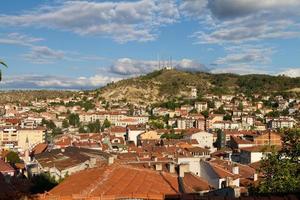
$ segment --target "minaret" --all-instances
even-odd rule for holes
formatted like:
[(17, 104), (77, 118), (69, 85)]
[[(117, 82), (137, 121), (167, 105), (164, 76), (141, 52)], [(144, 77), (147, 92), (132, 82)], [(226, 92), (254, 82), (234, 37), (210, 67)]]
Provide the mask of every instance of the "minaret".
[(30, 162), (29, 149), (29, 143), (28, 136), (26, 137), (25, 150), (25, 154), (24, 159), (25, 163), (29, 163)]

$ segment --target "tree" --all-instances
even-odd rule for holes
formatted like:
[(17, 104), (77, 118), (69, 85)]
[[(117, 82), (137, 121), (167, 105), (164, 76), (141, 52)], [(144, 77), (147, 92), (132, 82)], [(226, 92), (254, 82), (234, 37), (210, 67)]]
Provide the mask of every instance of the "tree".
[(109, 128), (111, 126), (111, 122), (107, 119), (105, 119), (102, 126), (103, 131), (105, 128)]
[[(86, 126), (82, 127), (81, 126), (79, 131), (82, 133), (90, 132), (91, 133), (100, 133), (101, 129), (101, 125), (99, 120), (98, 119), (94, 122), (90, 123)], [(105, 127), (105, 128), (109, 128), (107, 127)], [(107, 123), (106, 125), (108, 125)], [(103, 128), (104, 130), (104, 126)]]
[(17, 153), (12, 151), (10, 151), (7, 155), (6, 157), (8, 162), (12, 164), (19, 163), (21, 161)]
[[(7, 68), (9, 66), (7, 66), (5, 62), (4, 64), (4, 62), (0, 60), (0, 65), (1, 65)], [(2, 79), (2, 71), (0, 69), (0, 82)]]
[(224, 114), (223, 120), (226, 121), (231, 121), (232, 120), (232, 116), (228, 114), (226, 114), (225, 116)]
[(30, 190), (32, 194), (41, 193), (45, 193), (43, 192), (48, 191), (55, 187), (58, 183), (53, 176), (52, 178), (49, 173), (41, 173), (41, 174), (34, 176), (31, 180), (32, 185), (31, 186)]
[(241, 102), (240, 102), (237, 109), (241, 111), (244, 109), (243, 103)]
[(43, 124), (41, 125), (46, 125), (47, 128), (51, 130), (55, 129), (56, 127), (55, 123), (51, 120), (49, 121), (43, 118), (41, 123)]
[(207, 102), (208, 104), (208, 108), (215, 108), (215, 102), (213, 101), (209, 101)]
[(201, 113), (205, 118), (206, 120), (209, 116), (209, 111), (207, 110), (203, 111)]
[(75, 114), (73, 113), (68, 116), (69, 124), (73, 126), (78, 127), (80, 122), (80, 119), (78, 114)]
[(197, 114), (198, 113), (196, 109), (194, 108), (188, 113), (191, 114)]
[(168, 139), (182, 139), (183, 138), (183, 134), (170, 133), (166, 133), (162, 135), (161, 134), (161, 139), (165, 139), (163, 138)]
[(261, 182), (257, 188), (256, 187), (256, 192), (261, 193), (283, 193), (300, 192), (300, 167), (299, 163), (300, 155), (300, 129), (292, 129), (284, 132), (282, 139), (283, 143), (282, 149), (278, 152), (274, 151), (261, 161), (260, 171), (264, 176)]
[(62, 127), (64, 128), (68, 128), (69, 126), (69, 121), (66, 119), (64, 119), (62, 123)]
[(164, 123), (160, 120), (151, 120), (149, 123), (149, 124), (152, 128), (159, 129), (163, 129), (164, 127)]
[(55, 127), (52, 131), (52, 135), (54, 136), (59, 135), (63, 133), (61, 129), (61, 128), (56, 127), (56, 129)]
[(216, 114), (224, 114), (227, 112), (224, 110), (224, 106), (223, 105), (219, 107), (218, 110), (215, 111)]

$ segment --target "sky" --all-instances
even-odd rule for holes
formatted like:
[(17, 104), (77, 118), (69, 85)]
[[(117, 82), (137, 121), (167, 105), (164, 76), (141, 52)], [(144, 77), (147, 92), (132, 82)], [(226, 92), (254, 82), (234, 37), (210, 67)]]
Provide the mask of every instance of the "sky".
[(124, 1), (51, 0), (38, 1), (34, 0), (1, 0), (0, 13), (0, 59), (4, 61), (10, 68), (2, 68), (3, 79), (0, 85), (0, 90), (15, 89), (91, 89), (103, 86), (108, 83), (126, 78), (148, 73), (172, 62), (173, 67), (181, 70), (192, 71), (203, 71), (214, 73), (258, 74), (285, 75), (293, 77), (300, 77), (300, 0), (169, 0), (132, 0)]

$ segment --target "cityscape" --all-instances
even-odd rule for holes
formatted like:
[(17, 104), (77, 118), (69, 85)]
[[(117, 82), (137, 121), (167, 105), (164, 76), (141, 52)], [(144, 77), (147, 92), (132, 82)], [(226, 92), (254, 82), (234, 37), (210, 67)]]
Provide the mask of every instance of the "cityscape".
[(178, 0), (152, 0), (92, 1), (82, 0), (37, 2), (32, 0), (25, 2), (3, 0), (0, 11), (0, 200), (102, 200), (125, 199), (145, 200), (180, 199), (270, 199), (295, 200), (300, 199), (300, 70), (299, 59), (300, 31), (299, 0)]

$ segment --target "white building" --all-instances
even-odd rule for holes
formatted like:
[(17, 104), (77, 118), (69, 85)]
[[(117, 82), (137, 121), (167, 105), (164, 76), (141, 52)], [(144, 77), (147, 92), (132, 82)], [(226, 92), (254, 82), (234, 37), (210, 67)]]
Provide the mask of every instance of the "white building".
[(184, 139), (188, 139), (192, 140), (193, 139), (197, 140), (198, 144), (198, 146), (204, 148), (208, 148), (212, 151), (214, 151), (213, 142), (213, 134), (203, 131), (200, 132), (188, 134), (187, 133), (184, 137)]

